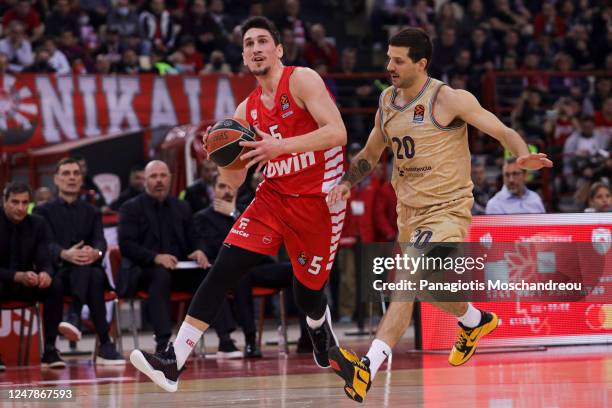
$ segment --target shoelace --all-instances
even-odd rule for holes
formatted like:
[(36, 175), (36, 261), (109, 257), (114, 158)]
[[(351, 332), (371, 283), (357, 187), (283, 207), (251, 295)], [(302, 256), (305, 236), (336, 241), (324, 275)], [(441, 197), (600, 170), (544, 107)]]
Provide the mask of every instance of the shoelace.
[(458, 339), (455, 344), (455, 348), (460, 351), (464, 350), (470, 334), (471, 334), (472, 330), (467, 330), (463, 329), (460, 333)]

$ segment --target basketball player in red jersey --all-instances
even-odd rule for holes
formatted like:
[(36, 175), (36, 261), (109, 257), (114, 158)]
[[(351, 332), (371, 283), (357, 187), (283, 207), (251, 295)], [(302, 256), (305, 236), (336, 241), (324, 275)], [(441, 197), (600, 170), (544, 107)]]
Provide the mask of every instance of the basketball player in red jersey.
[[(323, 368), (329, 367), (328, 349), (338, 344), (331, 326), (331, 318), (323, 288), (329, 276), (338, 245), (343, 224), (346, 202), (340, 201), (328, 206), (325, 196), (343, 177), (344, 152), (342, 146), (346, 144), (346, 131), (339, 112), (320, 76), (311, 69), (300, 67), (284, 67), (281, 61), (283, 50), (278, 32), (270, 21), (262, 17), (253, 17), (242, 25), (244, 63), (256, 77), (259, 86), (237, 107), (234, 117), (246, 120), (255, 127), (261, 141), (240, 143), (253, 149), (242, 156), (248, 167), (265, 164), (265, 179), (259, 186), (254, 200), (235, 222), (211, 270), (197, 291), (175, 341), (164, 352), (153, 354), (134, 349), (130, 357), (132, 364), (168, 392), (176, 392), (179, 375), (189, 354), (203, 333), (215, 319), (226, 293), (237, 285), (242, 275), (267, 256), (275, 254), (284, 241), (294, 270), (294, 296), (297, 304), (307, 317), (308, 330), (313, 344), (315, 364)], [(244, 182), (247, 170), (233, 170), (219, 169), (220, 177), (236, 189)]]

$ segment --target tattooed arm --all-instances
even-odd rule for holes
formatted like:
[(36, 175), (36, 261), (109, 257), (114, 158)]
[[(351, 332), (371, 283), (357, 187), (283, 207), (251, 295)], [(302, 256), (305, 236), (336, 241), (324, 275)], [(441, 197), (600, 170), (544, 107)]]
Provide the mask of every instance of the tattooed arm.
[(330, 205), (339, 200), (347, 200), (350, 196), (350, 188), (365, 178), (373, 170), (386, 146), (380, 126), (380, 118), (378, 110), (375, 119), (375, 125), (370, 134), (365, 147), (359, 152), (351, 162), (348, 170), (341, 180), (340, 184), (334, 187), (329, 193), (327, 199)]

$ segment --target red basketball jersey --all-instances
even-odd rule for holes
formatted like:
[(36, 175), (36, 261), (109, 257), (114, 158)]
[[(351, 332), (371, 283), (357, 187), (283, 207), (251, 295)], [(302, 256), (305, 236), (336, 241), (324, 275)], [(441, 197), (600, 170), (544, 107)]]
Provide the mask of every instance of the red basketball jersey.
[[(259, 187), (273, 190), (282, 194), (297, 195), (326, 195), (340, 180), (343, 174), (344, 152), (340, 145), (326, 150), (282, 155), (266, 163), (264, 181)], [(315, 120), (308, 111), (299, 107), (292, 96), (289, 87), (289, 80), (296, 67), (292, 66), (286, 66), (283, 71), (274, 100), (274, 106), (271, 111), (266, 108), (260, 98), (263, 89), (259, 86), (248, 96), (246, 116), (249, 123), (276, 138), (283, 139), (302, 135), (315, 130), (319, 127)]]

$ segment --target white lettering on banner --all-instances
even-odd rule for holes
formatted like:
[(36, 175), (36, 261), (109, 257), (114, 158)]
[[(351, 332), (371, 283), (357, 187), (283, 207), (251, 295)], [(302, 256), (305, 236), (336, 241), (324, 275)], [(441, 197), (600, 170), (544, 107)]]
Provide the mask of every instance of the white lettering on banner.
[(226, 78), (219, 78), (217, 85), (217, 91), (215, 109), (214, 117), (215, 121), (217, 121), (228, 117), (232, 117), (236, 109), (236, 105), (231, 86), (230, 81)]
[(74, 109), (72, 96), (73, 92), (73, 87), (72, 76), (58, 77), (57, 81), (59, 97), (48, 76), (36, 76), (36, 83), (37, 91), (40, 96), (40, 101), (42, 113), (42, 117), (44, 122), (43, 133), (44, 139), (48, 142), (53, 143), (62, 141), (60, 129), (67, 139), (77, 139), (78, 136), (76, 130), (74, 116)]
[(172, 100), (168, 91), (167, 84), (164, 78), (160, 77), (155, 77), (152, 98), (151, 127), (156, 127), (160, 125), (176, 125), (178, 122)]
[[(0, 314), (0, 338), (10, 336), (11, 334), (19, 335), (21, 328), (21, 315), (20, 311), (2, 310)], [(38, 333), (38, 324), (36, 316), (31, 313), (29, 309), (26, 309), (24, 317), (24, 333), (27, 333), (30, 320), (33, 319), (32, 324), (32, 334)]]
[(315, 156), (314, 152), (307, 152), (294, 156), (290, 157), (286, 159), (274, 162), (269, 162), (266, 168), (266, 177), (278, 177), (287, 175), (302, 170), (315, 164)]
[(97, 88), (96, 83), (96, 76), (83, 75), (78, 77), (79, 89), (83, 99), (83, 103), (85, 110), (85, 127), (84, 132), (87, 137), (100, 135), (101, 132), (98, 126), (97, 120), (96, 95)]
[[(127, 119), (129, 130), (138, 130), (140, 127), (133, 105), (134, 96), (140, 92), (140, 82), (138, 77), (124, 77), (118, 78), (115, 76), (105, 76), (102, 81), (103, 85), (103, 89), (106, 99), (109, 116), (109, 127), (108, 132), (111, 133), (119, 132), (122, 128), (123, 121)], [(119, 90), (122, 92), (118, 95)]]
[(199, 123), (201, 120), (201, 114), (200, 99), (199, 101), (201, 84), (199, 77), (185, 77), (183, 84), (184, 91), (187, 96), (189, 108), (190, 116), (190, 123)]
[(12, 311), (10, 310), (3, 310), (1, 311), (0, 312), (0, 337), (6, 337), (10, 334), (11, 326), (11, 315)]

